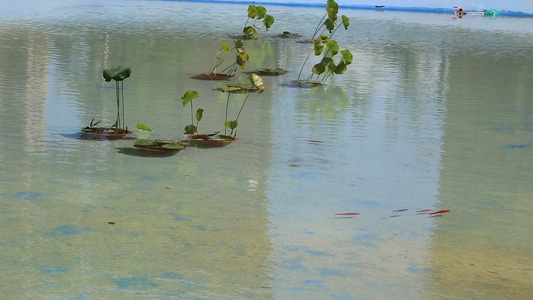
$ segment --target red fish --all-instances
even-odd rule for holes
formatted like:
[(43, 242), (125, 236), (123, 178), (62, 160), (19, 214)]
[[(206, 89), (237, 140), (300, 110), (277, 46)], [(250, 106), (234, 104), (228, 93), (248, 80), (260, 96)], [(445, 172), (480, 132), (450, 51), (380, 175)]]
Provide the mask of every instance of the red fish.
[(431, 209), (422, 209), (424, 210), (419, 210), (415, 212), (418, 213), (420, 214), (423, 213), (427, 213), (431, 211)]
[(323, 143), (323, 141), (317, 140), (305, 140), (303, 141), (314, 143)]
[(335, 213), (335, 215), (339, 215), (350, 216), (359, 215), (359, 213), (355, 212), (350, 212), (346, 213)]
[(450, 212), (450, 210), (440, 210), (438, 211), (429, 213), (429, 215), (442, 214)]

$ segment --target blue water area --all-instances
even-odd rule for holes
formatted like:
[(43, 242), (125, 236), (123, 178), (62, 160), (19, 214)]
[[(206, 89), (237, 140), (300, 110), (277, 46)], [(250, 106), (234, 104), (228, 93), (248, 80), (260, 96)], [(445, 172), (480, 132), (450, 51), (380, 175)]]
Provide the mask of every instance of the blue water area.
[(118, 288), (125, 289), (145, 289), (158, 286), (158, 284), (157, 284), (151, 280), (146, 276), (139, 276), (135, 277), (126, 277), (115, 279), (113, 279), (113, 281), (117, 286)]
[(35, 192), (19, 192), (11, 194), (4, 193), (0, 193), (1, 196), (8, 198), (13, 198), (24, 199), (35, 200), (44, 198), (49, 197), (49, 195), (41, 193)]
[(69, 270), (68, 268), (56, 267), (47, 267), (42, 269), (42, 273), (51, 275), (66, 274), (70, 271)]
[[(402, 3), (396, 3), (396, 5), (381, 5), (381, 3), (374, 5), (349, 4), (341, 3), (340, 7), (346, 9), (357, 9), (361, 10), (384, 11), (420, 12), (450, 14), (458, 10), (455, 8), (451, 8), (455, 5), (450, 3), (450, 7), (437, 8), (420, 6), (416, 6), (409, 3), (402, 5)], [(311, 3), (303, 1), (278, 2), (276, 1), (261, 1), (256, 3), (259, 5), (278, 5), (300, 7), (325, 7), (326, 3)], [(504, 9), (500, 11), (496, 10), (497, 14), (495, 17), (499, 15), (505, 16), (522, 17), (533, 17), (532, 13), (508, 10)], [(229, 1), (221, 0), (188, 0), (189, 2), (212, 3), (223, 3), (246, 4), (253, 4), (257, 1), (245, 1), (233, 0)], [(165, 1), (184, 1), (182, 0), (162, 0)], [(495, 9), (493, 8), (487, 7), (487, 9)], [(490, 18), (492, 16), (486, 16)]]
[(511, 144), (505, 145), (505, 148), (510, 149), (521, 149), (531, 147), (533, 146), (533, 142), (532, 144)]
[[(246, 22), (248, 3), (168, 1), (37, 0), (31, 1), (0, 1), (0, 186), (0, 293), (3, 299), (384, 299), (528, 299), (533, 258), (531, 205), (533, 156), (531, 84), (533, 27), (529, 18), (467, 16), (459, 19), (447, 11), (406, 12), (396, 8), (341, 7), (339, 13), (350, 19), (350, 26), (333, 31), (324, 51), (336, 41), (340, 49), (350, 51), (354, 59), (343, 74), (331, 74), (320, 87), (305, 88), (287, 85), (299, 77), (317, 79), (312, 67), (322, 60), (309, 41), (325, 12), (325, 1), (315, 6), (287, 1), (282, 5), (262, 3), (275, 18), (274, 26), (254, 40), (242, 40), (250, 61), (229, 81), (204, 81), (190, 78), (209, 69), (212, 62), (233, 63), (235, 53), (217, 53), (222, 41), (231, 44)], [(198, 127), (204, 133), (224, 130), (226, 111), (231, 118), (238, 115), (237, 141), (226, 147), (209, 149), (189, 147), (172, 156), (161, 157), (140, 153), (133, 143), (144, 133), (135, 128), (141, 122), (151, 126), (150, 138), (186, 139), (182, 128), (195, 121), (190, 110), (205, 109)], [(124, 81), (124, 111), (120, 111), (121, 120), (134, 132), (123, 140), (80, 139), (80, 130), (94, 118), (109, 126), (117, 120), (116, 84), (104, 80), (101, 70), (118, 65), (133, 67), (132, 75)], [(280, 67), (289, 71), (281, 76), (263, 76), (265, 92), (227, 95), (218, 90), (224, 84), (246, 82), (248, 73), (264, 67)], [(202, 95), (189, 106), (182, 105), (179, 97), (191, 89)], [(281, 38), (282, 31), (297, 32), (299, 36)], [(429, 215), (439, 209), (450, 212)]]
[(78, 226), (72, 225), (63, 225), (55, 228), (48, 232), (48, 235), (53, 236), (58, 235), (56, 234), (67, 235), (75, 235), (85, 233), (92, 231), (92, 229), (88, 228), (79, 228)]

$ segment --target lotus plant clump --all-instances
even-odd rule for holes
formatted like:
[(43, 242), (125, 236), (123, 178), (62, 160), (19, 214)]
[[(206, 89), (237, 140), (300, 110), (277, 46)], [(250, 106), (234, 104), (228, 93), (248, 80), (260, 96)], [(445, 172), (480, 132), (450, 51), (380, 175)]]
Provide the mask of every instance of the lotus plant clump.
[[(224, 123), (225, 129), (225, 135), (226, 133), (226, 129), (231, 129), (230, 135), (236, 136), (236, 132), (235, 130), (238, 125), (238, 119), (250, 94), (249, 90), (246, 92), (246, 96), (235, 119), (236, 120), (228, 121), (228, 109), (231, 96), (232, 92), (232, 88), (224, 88), (224, 86), (221, 90), (227, 93), (227, 97), (225, 115), (225, 119)], [(255, 92), (262, 93), (265, 89), (262, 78), (258, 74), (253, 73), (248, 76), (248, 80), (252, 85)]]
[[(243, 31), (243, 39), (253, 39), (258, 38), (258, 32), (264, 28), (266, 32), (273, 25), (274, 21), (274, 17), (268, 14), (267, 15), (267, 10), (264, 6), (249, 5), (248, 10), (248, 18), (244, 26)], [(262, 20), (263, 25), (257, 26), (257, 22)], [(252, 24), (250, 26), (249, 24), (251, 20)]]
[[(123, 82), (125, 79), (130, 77), (132, 71), (132, 67), (124, 67), (118, 66), (103, 70), (103, 76), (105, 81), (108, 82), (114, 80), (116, 84), (116, 88), (117, 112), (117, 117), (114, 125), (112, 126), (118, 129), (124, 129), (125, 127), (124, 123), (125, 115), (124, 95), (123, 90), (124, 92)], [(122, 108), (122, 120), (121, 117), (121, 106)]]
[[(238, 68), (244, 69), (246, 62), (249, 61), (249, 57), (244, 48), (244, 43), (239, 39), (235, 39), (233, 44), (233, 48), (230, 49), (230, 46), (225, 42), (221, 42), (220, 45), (221, 47), (215, 56), (212, 63), (210, 68), (209, 75), (226, 74), (224, 75), (232, 76), (235, 74)], [(233, 50), (237, 51), (236, 52), (236, 57), (234, 62), (220, 72), (216, 71), (222, 64), (225, 60), (221, 54), (228, 53)]]
[[(332, 74), (342, 74), (346, 72), (347, 66), (351, 64), (353, 60), (353, 54), (348, 50), (340, 50), (338, 43), (331, 38), (337, 30), (342, 26), (346, 30), (349, 25), (349, 18), (343, 14), (341, 18), (341, 22), (338, 22), (338, 4), (333, 0), (328, 0), (327, 3), (326, 13), (315, 30), (312, 41), (313, 43), (313, 50), (305, 60), (298, 76), (299, 83), (316, 82), (323, 84)], [(314, 53), (315, 57), (322, 55), (322, 60), (311, 68), (311, 75), (305, 80), (300, 80), (302, 72), (309, 58)]]
[[(200, 94), (196, 91), (192, 90), (188, 90), (190, 91), (185, 92), (181, 99), (181, 101), (184, 107), (190, 102), (191, 123), (184, 128), (184, 133), (187, 134), (191, 135), (197, 133), (199, 121), (202, 119), (204, 110), (201, 108), (197, 109), (196, 114), (194, 114), (193, 105), (192, 101), (196, 98), (200, 98)], [(195, 118), (196, 120), (196, 125), (194, 122)]]

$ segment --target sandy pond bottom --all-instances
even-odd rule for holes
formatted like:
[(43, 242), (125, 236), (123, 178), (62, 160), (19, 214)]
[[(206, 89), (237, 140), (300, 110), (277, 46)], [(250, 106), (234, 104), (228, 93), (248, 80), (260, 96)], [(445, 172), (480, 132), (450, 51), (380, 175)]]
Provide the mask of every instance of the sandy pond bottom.
[[(355, 60), (344, 75), (333, 77), (326, 87), (299, 89), (283, 85), (296, 77), (311, 45), (277, 37), (283, 31), (297, 32), (309, 37), (324, 11), (320, 8), (266, 7), (276, 20), (272, 29), (244, 46), (252, 59), (246, 68), (281, 67), (290, 70), (286, 75), (265, 78), (265, 93), (251, 95), (239, 120), (238, 141), (221, 149), (188, 148), (170, 157), (154, 157), (132, 148), (136, 135), (115, 142), (81, 138), (78, 131), (94, 117), (109, 125), (115, 118), (114, 86), (101, 80), (102, 68), (121, 64), (135, 68), (125, 83), (126, 123), (133, 130), (137, 122), (147, 123), (159, 138), (183, 138), (182, 129), (191, 119), (179, 100), (186, 90), (197, 90), (202, 96), (194, 104), (205, 109), (201, 131), (222, 130), (225, 96), (216, 90), (218, 83), (190, 79), (194, 74), (206, 71), (220, 43), (241, 31), (247, 6), (165, 1), (54, 1), (53, 5), (29, 1), (22, 8), (7, 0), (0, 4), (0, 238), (0, 293), (4, 299), (436, 299), (526, 299), (531, 295), (533, 255), (532, 213), (533, 127), (532, 30), (531, 19), (466, 17), (459, 20), (450, 15), (342, 10), (351, 20), (350, 29), (335, 33), (340, 46), (353, 52)], [(235, 114), (244, 98), (238, 95), (228, 109)], [(425, 210), (451, 210), (444, 214), (416, 214)], [(239, 72), (234, 81), (245, 79)]]

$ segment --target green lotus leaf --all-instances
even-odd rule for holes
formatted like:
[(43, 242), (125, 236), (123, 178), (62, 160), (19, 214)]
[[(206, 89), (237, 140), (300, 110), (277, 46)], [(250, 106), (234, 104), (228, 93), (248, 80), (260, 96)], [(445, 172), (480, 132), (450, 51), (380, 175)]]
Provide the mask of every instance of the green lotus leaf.
[(342, 74), (346, 72), (347, 68), (347, 67), (344, 61), (342, 61), (334, 68), (333, 72), (336, 74)]
[(244, 69), (246, 62), (249, 61), (249, 55), (247, 53), (243, 52), (244, 53), (239, 53), (236, 57), (236, 62), (242, 70), (243, 69)]
[(118, 81), (122, 81), (130, 76), (132, 69), (131, 67), (124, 67), (118, 66), (116, 67), (112, 67), (108, 69), (104, 69), (103, 72), (103, 76), (106, 82), (108, 82), (112, 80)]
[(249, 5), (247, 12), (248, 12), (248, 18), (254, 19), (257, 15), (257, 6), (253, 5)]
[(238, 49), (240, 48), (244, 48), (244, 44), (242, 40), (238, 39), (235, 39), (234, 42), (234, 48)]
[(353, 56), (351, 52), (348, 50), (343, 50), (342, 49), (341, 54), (346, 65), (347, 65), (351, 64), (353, 60)]
[(257, 14), (257, 19), (260, 20), (264, 18), (265, 18), (267, 10), (265, 7), (261, 6), (257, 6), (256, 8)]
[(336, 24), (338, 18), (337, 16), (338, 10), (335, 10), (331, 8), (326, 8), (326, 9), (328, 16), (328, 20), (330, 20), (332, 24)]
[(327, 30), (331, 33), (334, 29), (334, 25), (335, 25), (334, 21), (328, 18), (324, 23), (325, 26)]
[(267, 14), (264, 19), (263, 22), (264, 25), (266, 29), (267, 32), (268, 30), (274, 23), (274, 21), (275, 21), (273, 16)]
[(183, 145), (175, 143), (171, 144), (166, 144), (161, 146), (161, 148), (172, 150), (180, 150), (186, 148)]
[(312, 68), (312, 72), (316, 74), (320, 74), (324, 73), (326, 69), (326, 65), (322, 63), (317, 63), (319, 64), (315, 64)]
[(346, 28), (347, 30), (350, 23), (349, 18), (347, 16), (343, 15), (342, 16), (342, 22), (344, 26), (345, 30)]
[(334, 40), (328, 40), (326, 43), (326, 45), (330, 51), (332, 56), (335, 56), (339, 51), (339, 47), (338, 43)]
[(154, 142), (152, 140), (146, 139), (136, 139), (134, 143), (134, 145), (139, 146), (150, 146), (154, 145)]
[(257, 34), (257, 30), (252, 26), (248, 26), (243, 28), (243, 34), (246, 36), (250, 36), (250, 37), (255, 35)]
[(187, 125), (184, 129), (184, 133), (187, 134), (192, 134), (196, 133), (197, 129), (198, 128), (194, 125), (190, 124), (191, 125)]
[(322, 40), (316, 39), (314, 40), (313, 41), (315, 56), (321, 55), (320, 54), (323, 52), (324, 48), (324, 42)]
[(300, 36), (299, 35), (298, 33), (292, 33), (288, 31), (284, 31), (282, 34), (283, 37)]
[(238, 122), (235, 120), (233, 121), (227, 121), (224, 123), (225, 127), (233, 130), (234, 129), (238, 126)]
[(221, 49), (225, 52), (223, 53), (228, 53), (230, 50), (229, 46), (226, 42), (222, 42), (220, 43), (221, 47)]
[(182, 98), (181, 99), (183, 106), (184, 106), (191, 101), (196, 98), (199, 98), (200, 96), (200, 94), (196, 91), (190, 90), (186, 92), (185, 92)]
[(196, 114), (196, 119), (198, 122), (202, 119), (204, 110), (202, 108), (198, 108), (200, 109), (197, 109)]
[(180, 143), (180, 140), (168, 139), (159, 139), (161, 140), (157, 140), (156, 142), (162, 144), (176, 144)]
[(242, 86), (234, 85), (225, 85), (218, 88), (223, 92), (232, 92), (244, 90)]
[(333, 58), (329, 57), (323, 57), (320, 63), (317, 64), (313, 66), (312, 71), (313, 73), (317, 74), (321, 74), (325, 72), (327, 67), (328, 68), (331, 69), (332, 65), (335, 66), (334, 61), (333, 63)]
[(327, 7), (337, 12), (338, 12), (338, 8), (339, 8), (337, 3), (335, 2), (337, 1), (332, 0), (328, 0), (327, 3)]
[(137, 127), (139, 130), (150, 131), (150, 132), (152, 131), (151, 128), (146, 125), (147, 124), (141, 123), (137, 123)]

